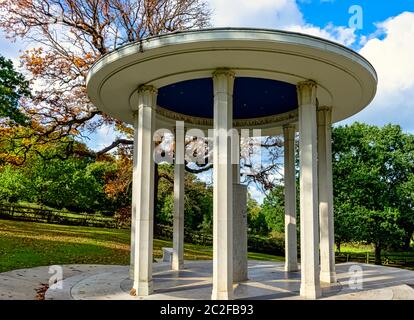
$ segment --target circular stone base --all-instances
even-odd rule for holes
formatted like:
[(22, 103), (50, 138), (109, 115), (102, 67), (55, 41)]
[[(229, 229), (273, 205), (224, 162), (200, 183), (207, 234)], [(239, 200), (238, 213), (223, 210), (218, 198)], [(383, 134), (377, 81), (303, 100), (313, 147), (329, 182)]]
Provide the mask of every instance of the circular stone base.
[[(167, 263), (155, 263), (153, 277), (154, 293), (146, 297), (136, 297), (129, 294), (133, 282), (128, 276), (129, 266), (102, 266), (94, 268), (93, 272), (88, 272), (67, 278), (51, 287), (46, 293), (45, 298), (49, 300), (129, 300), (146, 299), (165, 300), (198, 299), (207, 300), (211, 299), (212, 286), (211, 282), (212, 266), (212, 261), (185, 261), (185, 268), (181, 271), (172, 271)], [(414, 299), (414, 289), (409, 285), (414, 285), (414, 271), (362, 264), (347, 263), (337, 265), (338, 284), (321, 284), (323, 299)], [(284, 264), (280, 262), (249, 261), (249, 280), (238, 284), (234, 284), (234, 299), (302, 299), (299, 295), (300, 285), (300, 272), (289, 273), (284, 271)], [(353, 286), (355, 265), (359, 266), (362, 271), (362, 280), (359, 287)]]

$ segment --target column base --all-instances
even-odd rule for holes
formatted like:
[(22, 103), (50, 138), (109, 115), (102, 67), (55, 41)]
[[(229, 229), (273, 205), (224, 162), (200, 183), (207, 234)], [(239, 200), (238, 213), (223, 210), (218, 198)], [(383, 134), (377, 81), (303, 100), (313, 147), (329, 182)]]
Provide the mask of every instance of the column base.
[(249, 280), (247, 276), (247, 274), (238, 275), (233, 274), (233, 282), (234, 284), (242, 282), (247, 281)]
[(183, 269), (184, 269), (184, 262), (182, 261), (175, 261), (174, 258), (171, 265), (171, 269), (175, 271), (179, 271)]
[(322, 296), (320, 287), (318, 286), (306, 284), (302, 284), (300, 288), (300, 296), (306, 299), (316, 299)]
[(321, 270), (320, 275), (320, 281), (326, 283), (337, 283), (336, 272), (322, 272)]
[(227, 291), (223, 291), (219, 292), (217, 291), (213, 291), (211, 299), (214, 300), (232, 300), (233, 298), (233, 292)]
[(298, 265), (297, 263), (293, 263), (291, 264), (285, 264), (284, 270), (286, 271), (284, 272), (295, 272), (299, 271)]
[(153, 281), (146, 282), (140, 281), (134, 281), (134, 283), (133, 287), (130, 292), (131, 295), (136, 296), (147, 296), (153, 293)]

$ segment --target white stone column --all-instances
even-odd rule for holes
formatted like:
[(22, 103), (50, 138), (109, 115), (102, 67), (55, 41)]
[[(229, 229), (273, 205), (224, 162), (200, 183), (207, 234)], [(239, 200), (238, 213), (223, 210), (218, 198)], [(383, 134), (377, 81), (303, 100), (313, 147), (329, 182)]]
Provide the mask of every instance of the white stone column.
[(233, 226), (232, 185), (233, 181), (232, 176), (231, 151), (231, 138), (228, 133), (232, 126), (234, 72), (224, 69), (220, 69), (213, 72), (214, 94), (214, 139), (213, 162), (213, 185), (214, 189), (213, 194), (213, 281), (212, 300), (226, 299), (233, 299)]
[(232, 158), (233, 180), (233, 283), (237, 283), (248, 280), (248, 266), (247, 221), (247, 186), (240, 184), (240, 136), (237, 130), (233, 128), (232, 145)]
[(239, 134), (237, 129), (233, 129), (232, 132), (233, 133), (232, 138), (232, 146), (231, 144), (232, 151), (231, 155), (232, 159), (233, 181), (234, 184), (240, 184), (240, 138), (241, 140), (240, 134)]
[(132, 209), (134, 220), (133, 230), (134, 242), (134, 278), (133, 287), (131, 294), (139, 296), (147, 296), (153, 292), (152, 271), (153, 247), (153, 227), (154, 205), (154, 167), (153, 154), (154, 146), (153, 137), (157, 89), (151, 86), (140, 86), (138, 90), (138, 104), (134, 114), (134, 160), (133, 175), (132, 198)]
[(247, 186), (240, 184), (233, 184), (233, 283), (237, 283), (248, 280), (248, 248), (247, 225)]
[(332, 123), (331, 116), (331, 107), (320, 107), (317, 112), (318, 118), (318, 171), (319, 193), (319, 208), (320, 230), (320, 263), (321, 267), (320, 276), (320, 281), (328, 283), (336, 283), (334, 240), (333, 198), (332, 169), (331, 125)]
[(175, 136), (175, 153), (174, 176), (174, 202), (173, 225), (173, 246), (172, 269), (177, 271), (182, 269), (184, 265), (184, 177), (185, 167), (184, 163), (185, 145), (185, 135), (184, 122), (180, 121), (177, 121)]
[(283, 127), (284, 139), (284, 172), (285, 194), (285, 271), (292, 272), (298, 270), (297, 253), (297, 242), (296, 219), (296, 188), (295, 165), (295, 132), (296, 132), (294, 123)]
[(319, 273), (319, 232), (318, 227), (319, 223), (318, 212), (318, 192), (317, 159), (317, 121), (316, 116), (317, 102), (316, 98), (317, 86), (315, 82), (311, 81), (306, 81), (298, 84), (297, 89), (298, 93), (299, 115), (299, 127), (300, 141), (299, 146), (300, 168), (300, 225), (301, 247), (301, 284), (300, 293), (302, 297), (313, 299), (317, 298), (321, 296)]

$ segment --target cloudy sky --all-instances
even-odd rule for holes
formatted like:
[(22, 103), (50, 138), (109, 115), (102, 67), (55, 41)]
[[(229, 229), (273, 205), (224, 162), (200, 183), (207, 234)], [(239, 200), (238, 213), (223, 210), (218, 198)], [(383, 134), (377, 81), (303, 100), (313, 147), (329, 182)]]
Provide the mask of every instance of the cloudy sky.
[[(372, 124), (381, 125), (391, 122), (402, 126), (405, 131), (414, 133), (414, 5), (414, 1), (400, 0), (289, 0), (210, 0), (211, 5), (214, 9), (213, 25), (218, 26), (240, 26), (274, 28), (290, 30), (310, 34), (335, 41), (345, 45), (359, 52), (371, 62), (377, 70), (379, 78), (378, 92), (374, 101), (364, 111), (344, 122), (362, 121)], [(362, 12), (362, 22), (359, 26), (355, 24), (354, 15), (358, 12)], [(359, 11), (355, 11), (355, 6), (359, 6)]]
[[(379, 78), (379, 83), (377, 95), (371, 105), (357, 115), (344, 122), (362, 121), (370, 124), (381, 125), (388, 123), (400, 124), (405, 131), (414, 133), (414, 1), (410, 0), (230, 0), (208, 0), (214, 12), (212, 22), (213, 26), (221, 27), (226, 26), (257, 27), (281, 29), (307, 33), (341, 43), (357, 51), (369, 60), (377, 70)], [(18, 61), (18, 50), (24, 48), (25, 44), (19, 43), (11, 44), (0, 32), (0, 54)], [(109, 128), (103, 128), (92, 136), (89, 145), (95, 149), (101, 148), (112, 141), (113, 133)], [(356, 13), (362, 13), (362, 22), (354, 19)]]

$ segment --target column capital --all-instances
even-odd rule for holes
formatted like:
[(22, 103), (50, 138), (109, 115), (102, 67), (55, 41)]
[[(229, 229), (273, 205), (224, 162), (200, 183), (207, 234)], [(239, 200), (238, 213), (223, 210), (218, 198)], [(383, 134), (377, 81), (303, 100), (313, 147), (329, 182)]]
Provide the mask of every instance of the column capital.
[(220, 76), (232, 77), (233, 79), (235, 76), (235, 72), (233, 71), (229, 68), (217, 68), (213, 73), (213, 78)]
[(138, 102), (137, 105), (132, 105), (132, 109), (135, 114), (140, 108), (145, 107), (149, 107), (153, 109), (156, 109), (157, 103), (157, 95), (158, 91), (157, 88), (151, 85), (139, 85), (137, 89)]
[(139, 93), (144, 93), (157, 94), (158, 90), (155, 86), (149, 85), (139, 85), (137, 91)]
[(304, 105), (315, 105), (316, 107), (316, 103), (317, 97), (316, 99), (317, 84), (315, 81), (311, 80), (307, 80), (305, 81), (300, 82), (297, 84), (297, 88), (298, 102), (299, 106)]
[(317, 108), (317, 115), (318, 113), (317, 120), (318, 126), (326, 126), (326, 125), (330, 126), (332, 123), (331, 115), (332, 111), (332, 107), (328, 106), (321, 106)]
[(309, 88), (316, 88), (317, 86), (317, 82), (313, 80), (304, 80), (306, 81), (302, 81), (297, 83), (297, 87), (298, 89)]
[(231, 96), (233, 95), (233, 88), (234, 84), (235, 74), (232, 70), (225, 68), (219, 68), (214, 71), (212, 75), (214, 84), (214, 94), (216, 95), (222, 93)]

